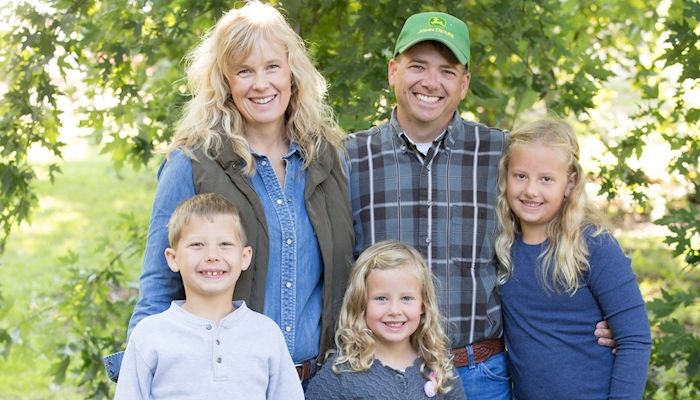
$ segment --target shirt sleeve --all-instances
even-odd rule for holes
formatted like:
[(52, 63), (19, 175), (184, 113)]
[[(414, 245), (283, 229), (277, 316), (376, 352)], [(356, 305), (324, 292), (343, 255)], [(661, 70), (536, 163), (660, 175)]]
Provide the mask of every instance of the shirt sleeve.
[(340, 375), (333, 372), (332, 369), (333, 361), (336, 359), (333, 357), (328, 359), (316, 374), (310, 381), (305, 394), (307, 400), (340, 400), (344, 399)]
[(184, 287), (179, 273), (172, 272), (168, 266), (164, 254), (165, 249), (169, 247), (167, 223), (175, 208), (183, 201), (195, 195), (195, 190), (193, 179), (192, 160), (180, 151), (176, 150), (170, 155), (169, 159), (162, 164), (158, 172), (158, 183), (149, 224), (148, 234), (140, 281), (140, 296), (130, 320), (128, 331), (128, 337), (137, 323), (147, 316), (159, 313), (168, 309), (172, 300), (184, 299)]
[(137, 341), (133, 340), (128, 344), (122, 360), (114, 400), (121, 400), (150, 399), (151, 386), (153, 381), (154, 371), (144, 360), (139, 352)]
[(446, 394), (445, 398), (451, 400), (465, 400), (466, 396), (464, 389), (463, 383), (456, 369), (454, 371), (455, 379), (453, 379), (451, 383), (452, 389)]
[(304, 400), (304, 392), (292, 360), (281, 332), (280, 332), (275, 325), (274, 329), (279, 355), (275, 363), (270, 366), (269, 377), (269, 383), (266, 396), (267, 399), (277, 399)]
[(643, 395), (649, 364), (651, 341), (649, 323), (642, 296), (632, 270), (630, 260), (625, 256), (616, 240), (608, 234), (602, 234), (589, 240), (590, 268), (589, 283), (615, 338), (617, 347), (610, 384), (609, 399), (641, 399)]

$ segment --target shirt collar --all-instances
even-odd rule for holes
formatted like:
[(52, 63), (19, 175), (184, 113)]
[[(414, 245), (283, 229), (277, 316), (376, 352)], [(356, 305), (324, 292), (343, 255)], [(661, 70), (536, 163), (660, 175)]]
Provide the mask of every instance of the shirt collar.
[[(285, 159), (289, 159), (296, 155), (304, 162), (304, 155), (302, 150), (300, 146), (296, 142), (292, 141), (290, 144), (288, 151), (282, 158)], [(249, 146), (249, 150), (254, 157), (258, 160), (266, 156), (255, 151)]]
[[(461, 117), (456, 111), (451, 122), (439, 137), (434, 140), (433, 143), (442, 142), (442, 146), (451, 146), (454, 142), (455, 130), (461, 128)], [(389, 122), (390, 127), (396, 138), (400, 140), (405, 145), (411, 148), (415, 148), (415, 144), (413, 142), (405, 133), (400, 126), (396, 117), (396, 107), (392, 112), (390, 121)]]

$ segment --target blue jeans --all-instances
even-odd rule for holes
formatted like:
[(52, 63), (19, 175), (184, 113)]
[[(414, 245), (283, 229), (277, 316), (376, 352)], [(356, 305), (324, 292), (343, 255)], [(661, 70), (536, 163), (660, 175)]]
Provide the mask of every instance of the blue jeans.
[(469, 357), (469, 365), (455, 369), (462, 380), (466, 395), (469, 400), (511, 400), (511, 388), (510, 377), (507, 364), (506, 353), (502, 352), (490, 357), (482, 363), (475, 364), (473, 360), (473, 353), (471, 346), (467, 346), (467, 350)]

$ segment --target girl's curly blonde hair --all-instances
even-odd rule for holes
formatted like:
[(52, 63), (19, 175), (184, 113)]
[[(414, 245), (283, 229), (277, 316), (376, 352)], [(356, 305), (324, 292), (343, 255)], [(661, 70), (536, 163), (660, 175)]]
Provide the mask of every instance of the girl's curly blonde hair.
[(450, 383), (455, 378), (451, 359), (448, 349), (448, 340), (443, 330), (432, 275), (422, 255), (412, 246), (396, 241), (382, 241), (368, 248), (359, 256), (351, 273), (341, 309), (335, 339), (337, 350), (337, 357), (331, 369), (337, 374), (348, 370), (341, 364), (347, 364), (351, 370), (356, 372), (368, 370), (374, 361), (375, 347), (375, 340), (366, 323), (365, 314), (368, 302), (368, 290), (366, 282), (369, 275), (373, 270), (382, 270), (399, 269), (417, 277), (420, 283), (424, 313), (415, 332), (410, 337), (412, 346), (424, 361), (420, 371), (427, 380), (433, 371), (436, 382), (436, 387), (439, 393), (447, 393), (451, 388)]
[(189, 157), (194, 158), (192, 150), (201, 146), (208, 157), (215, 158), (222, 145), (230, 145), (243, 162), (242, 169), (248, 175), (254, 174), (255, 166), (244, 134), (245, 126), (244, 119), (232, 100), (227, 76), (264, 41), (279, 43), (285, 48), (292, 75), (292, 88), (290, 102), (285, 114), (287, 139), (296, 142), (300, 147), (307, 167), (316, 159), (326, 143), (338, 152), (342, 152), (342, 142), (344, 135), (338, 125), (331, 107), (326, 103), (327, 83), (308, 56), (303, 41), (274, 7), (252, 0), (240, 8), (228, 11), (205, 36), (202, 41), (188, 56), (187, 78), (192, 97), (187, 104), (178, 125), (173, 139), (167, 149), (167, 154), (180, 147)]

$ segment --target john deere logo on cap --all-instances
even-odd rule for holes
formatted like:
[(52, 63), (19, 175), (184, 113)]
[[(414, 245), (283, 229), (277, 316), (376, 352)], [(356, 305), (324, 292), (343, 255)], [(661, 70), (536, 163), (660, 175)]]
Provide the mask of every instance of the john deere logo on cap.
[(446, 26), (446, 21), (445, 19), (440, 17), (435, 16), (430, 18), (428, 24), (431, 26), (435, 26), (443, 28), (447, 27)]

